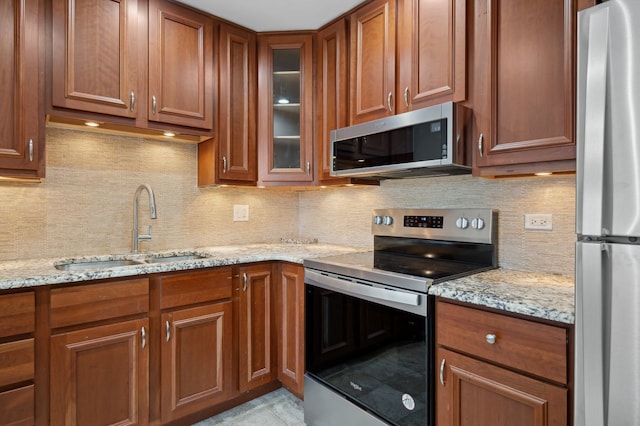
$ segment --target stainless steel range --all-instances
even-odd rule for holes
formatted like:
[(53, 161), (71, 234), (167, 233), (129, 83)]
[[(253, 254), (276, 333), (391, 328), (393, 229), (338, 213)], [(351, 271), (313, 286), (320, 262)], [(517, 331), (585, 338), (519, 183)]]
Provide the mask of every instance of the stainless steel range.
[(497, 211), (490, 209), (386, 209), (374, 211), (372, 216), (373, 252), (360, 253), (305, 260), (306, 313), (305, 330), (306, 340), (305, 353), (306, 363), (304, 411), (306, 423), (311, 426), (344, 424), (355, 425), (434, 425), (433, 300), (427, 293), (430, 285), (491, 269), (497, 267)]

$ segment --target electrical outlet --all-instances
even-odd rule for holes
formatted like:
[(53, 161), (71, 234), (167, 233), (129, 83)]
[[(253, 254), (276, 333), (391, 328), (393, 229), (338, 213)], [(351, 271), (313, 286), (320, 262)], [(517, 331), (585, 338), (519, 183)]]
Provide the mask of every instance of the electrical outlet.
[(233, 221), (248, 221), (249, 219), (249, 206), (247, 205), (234, 205), (233, 208)]
[(525, 219), (524, 228), (530, 230), (553, 230), (552, 218), (552, 214), (525, 214)]

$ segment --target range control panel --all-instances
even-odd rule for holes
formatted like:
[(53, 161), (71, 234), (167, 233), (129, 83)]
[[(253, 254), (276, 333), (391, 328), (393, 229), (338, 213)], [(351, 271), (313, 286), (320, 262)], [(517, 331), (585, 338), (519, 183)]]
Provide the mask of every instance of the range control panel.
[(378, 209), (373, 211), (372, 220), (372, 234), (380, 236), (390, 236), (452, 241), (482, 243), (493, 244), (497, 234), (497, 210), (491, 209)]

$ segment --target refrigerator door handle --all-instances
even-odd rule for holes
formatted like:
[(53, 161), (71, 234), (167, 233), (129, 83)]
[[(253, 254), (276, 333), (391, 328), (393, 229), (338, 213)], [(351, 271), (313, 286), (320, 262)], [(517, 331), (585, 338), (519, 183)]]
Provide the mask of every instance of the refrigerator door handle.
[(605, 114), (607, 87), (609, 12), (609, 8), (603, 8), (583, 17), (588, 20), (588, 42), (579, 50), (579, 54), (586, 54), (586, 69), (580, 69), (580, 77), (585, 79), (584, 94), (584, 116), (577, 120), (582, 127), (578, 132), (580, 139), (578, 143), (582, 145), (582, 157), (578, 149), (578, 170), (588, 170), (588, 173), (579, 173), (583, 182), (578, 182), (578, 191), (579, 197), (577, 206), (578, 234), (587, 235), (602, 235), (603, 229), (604, 160), (605, 130)]
[(605, 404), (604, 385), (604, 363), (603, 294), (603, 259), (607, 251), (605, 243), (590, 243), (578, 242), (576, 248), (576, 265), (575, 317), (575, 426), (604, 425), (604, 408)]

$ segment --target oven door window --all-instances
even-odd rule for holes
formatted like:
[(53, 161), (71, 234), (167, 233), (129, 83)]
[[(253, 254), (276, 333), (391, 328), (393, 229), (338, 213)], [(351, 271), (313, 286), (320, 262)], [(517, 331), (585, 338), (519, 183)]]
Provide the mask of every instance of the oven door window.
[(399, 425), (424, 425), (427, 417), (426, 397), (427, 381), (426, 373), (427, 369), (426, 319), (427, 318), (310, 285), (306, 285), (306, 365), (307, 373), (362, 407), (376, 414), (389, 423)]

